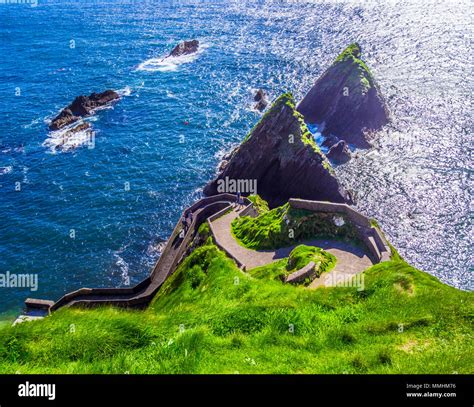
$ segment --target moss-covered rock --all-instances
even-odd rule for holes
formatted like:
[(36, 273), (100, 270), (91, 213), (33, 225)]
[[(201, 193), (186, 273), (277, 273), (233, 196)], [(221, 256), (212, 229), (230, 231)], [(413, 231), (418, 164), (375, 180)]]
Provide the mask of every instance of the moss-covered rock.
[(315, 263), (314, 272), (314, 277), (319, 277), (324, 272), (331, 270), (336, 265), (336, 257), (322, 249), (314, 246), (300, 245), (293, 249), (288, 258), (287, 269), (290, 273), (301, 269), (311, 262)]
[(339, 213), (317, 213), (305, 210), (291, 208), (288, 203), (262, 214), (254, 218), (246, 216), (236, 218), (231, 224), (233, 236), (245, 247), (258, 250), (273, 249), (292, 245), (299, 241), (315, 238), (324, 238), (337, 239), (360, 243), (357, 230), (346, 216)]
[(349, 46), (338, 56), (334, 62), (321, 76), (299, 104), (298, 111), (304, 115), (306, 121), (310, 123), (325, 123), (323, 131), (325, 135), (334, 134), (339, 138), (359, 147), (370, 147), (371, 132), (379, 129), (388, 122), (389, 114), (378, 86), (368, 67), (361, 59), (361, 47), (355, 43)]

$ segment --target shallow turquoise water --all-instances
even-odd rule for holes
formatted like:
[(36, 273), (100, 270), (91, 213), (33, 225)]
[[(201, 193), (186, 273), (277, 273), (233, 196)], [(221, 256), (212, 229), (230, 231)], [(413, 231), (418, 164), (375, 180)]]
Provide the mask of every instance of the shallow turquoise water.
[[(238, 3), (134, 2), (106, 3), (87, 1), (57, 3), (40, 1), (38, 7), (0, 4), (0, 118), (0, 273), (39, 273), (39, 291), (32, 293), (27, 289), (0, 288), (0, 312), (18, 309), (26, 296), (56, 299), (65, 292), (84, 286), (114, 286), (143, 279), (159, 256), (159, 244), (167, 238), (182, 209), (200, 196), (203, 185), (213, 176), (220, 157), (247, 134), (260, 115), (252, 110), (252, 91), (262, 86), (274, 97), (288, 89), (299, 99), (330, 62), (348, 43), (357, 40), (387, 99), (394, 122), (380, 133), (378, 146), (336, 170), (345, 185), (356, 192), (360, 211), (377, 218), (390, 239), (408, 261), (452, 285), (472, 290), (472, 267), (469, 182), (472, 171), (470, 156), (470, 79), (468, 29), (469, 2), (388, 3), (384, 6), (368, 2), (310, 4), (260, 3), (252, 6)], [(92, 121), (96, 133), (95, 147), (52, 153), (46, 122), (76, 96), (109, 88), (119, 90), (123, 98), (111, 109), (99, 111)], [(204, 47), (197, 57), (158, 65), (156, 59), (166, 55), (179, 40), (198, 38)]]

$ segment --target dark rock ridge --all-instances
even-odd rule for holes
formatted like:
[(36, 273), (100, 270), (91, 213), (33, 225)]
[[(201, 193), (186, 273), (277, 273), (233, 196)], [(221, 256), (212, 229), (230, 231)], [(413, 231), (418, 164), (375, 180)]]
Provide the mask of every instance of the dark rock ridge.
[[(228, 180), (233, 180), (237, 183), (243, 181), (256, 182), (256, 191), (251, 191), (259, 194), (273, 206), (281, 205), (291, 198), (298, 198), (351, 203), (350, 196), (341, 186), (336, 178), (328, 161), (316, 144), (312, 135), (308, 130), (302, 116), (295, 109), (293, 98), (291, 94), (283, 94), (273, 104), (239, 147), (232, 151), (227, 163), (223, 165), (216, 179), (207, 184), (204, 190), (205, 195), (213, 195), (223, 192), (234, 193), (238, 191), (224, 190), (225, 186), (232, 185)], [(242, 190), (242, 195), (247, 195), (249, 191)]]
[(254, 101), (257, 102), (254, 107), (256, 110), (263, 111), (268, 105), (268, 101), (266, 92), (262, 89), (259, 89), (254, 96)]
[(119, 99), (118, 93), (112, 90), (107, 90), (101, 93), (93, 93), (89, 96), (79, 96), (75, 98), (73, 102), (61, 111), (52, 121), (49, 126), (50, 130), (58, 130), (75, 122), (86, 116), (93, 114), (95, 109), (106, 105), (115, 100)]
[(171, 57), (178, 57), (178, 56), (191, 54), (197, 52), (199, 47), (199, 41), (197, 40), (192, 40), (190, 41), (185, 41), (180, 43), (173, 48), (169, 55)]
[(342, 140), (340, 140), (340, 141), (333, 145), (330, 149), (327, 154), (327, 158), (329, 159), (336, 164), (342, 164), (350, 160), (351, 156), (351, 155), (350, 151), (346, 142)]
[(304, 116), (307, 123), (324, 123), (323, 134), (333, 134), (345, 141), (358, 147), (366, 148), (370, 146), (371, 133), (379, 129), (388, 122), (389, 114), (379, 88), (365, 63), (360, 59), (361, 53), (360, 45), (354, 43), (348, 47), (322, 75), (299, 104), (297, 110)]

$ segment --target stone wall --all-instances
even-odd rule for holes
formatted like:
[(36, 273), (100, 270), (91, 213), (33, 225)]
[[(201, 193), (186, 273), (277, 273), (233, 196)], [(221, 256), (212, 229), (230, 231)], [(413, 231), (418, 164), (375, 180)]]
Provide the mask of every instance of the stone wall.
[(386, 261), (390, 259), (391, 251), (387, 243), (378, 229), (378, 228), (372, 226), (369, 218), (358, 212), (350, 206), (343, 204), (319, 201), (313, 201), (298, 199), (290, 199), (289, 202), (290, 207), (297, 209), (302, 209), (314, 212), (337, 213), (344, 214), (356, 227), (356, 229), (360, 238), (364, 243), (369, 251), (373, 260), (376, 262)]
[(349, 217), (350, 220), (355, 224), (364, 227), (371, 227), (370, 220), (366, 217), (353, 209), (349, 206), (345, 204), (332, 203), (328, 202), (318, 201), (313, 201), (298, 199), (290, 199), (289, 201), (290, 207), (297, 209), (304, 209), (315, 212), (331, 212), (342, 213)]

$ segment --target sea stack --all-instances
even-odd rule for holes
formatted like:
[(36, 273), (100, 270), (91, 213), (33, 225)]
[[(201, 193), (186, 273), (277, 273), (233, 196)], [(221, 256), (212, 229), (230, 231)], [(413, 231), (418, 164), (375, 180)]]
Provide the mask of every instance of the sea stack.
[(370, 147), (371, 134), (380, 128), (388, 122), (389, 114), (384, 100), (377, 84), (366, 64), (361, 59), (361, 47), (355, 42), (346, 48), (316, 82), (299, 104), (297, 110), (304, 115), (306, 123), (324, 123), (323, 130), (324, 135), (332, 134), (352, 145), (362, 148)]
[(254, 100), (256, 103), (254, 107), (257, 110), (261, 112), (262, 111), (267, 107), (269, 102), (268, 101), (266, 92), (262, 89), (260, 89), (255, 93), (254, 98)]
[(346, 142), (342, 140), (340, 140), (335, 144), (331, 147), (327, 154), (327, 158), (331, 160), (334, 164), (342, 164), (350, 160), (351, 156), (350, 151), (348, 147)]
[(234, 184), (256, 184), (257, 191), (239, 191), (244, 195), (255, 192), (267, 200), (272, 207), (280, 205), (287, 202), (289, 198), (298, 198), (345, 203), (351, 203), (350, 195), (340, 185), (327, 159), (316, 144), (304, 121), (303, 116), (296, 111), (292, 94), (287, 93), (280, 96), (253, 129), (239, 147), (232, 151), (226, 164), (222, 166), (218, 177), (205, 186), (204, 193), (209, 196), (224, 192), (238, 192), (225, 190), (224, 185), (229, 185), (229, 181), (235, 180)]
[(93, 114), (95, 109), (107, 105), (113, 101), (119, 99), (119, 94), (113, 90), (107, 90), (101, 93), (93, 93), (88, 96), (79, 96), (75, 98), (73, 102), (61, 111), (50, 123), (49, 128), (54, 131), (61, 129), (77, 121), (86, 116)]
[(197, 40), (189, 40), (191, 41), (186, 41), (182, 42), (175, 46), (171, 52), (170, 51), (169, 57), (178, 57), (178, 56), (191, 54), (197, 52), (199, 47), (199, 41)]

